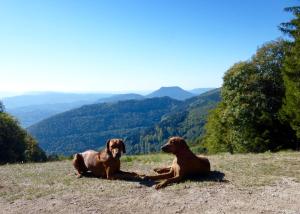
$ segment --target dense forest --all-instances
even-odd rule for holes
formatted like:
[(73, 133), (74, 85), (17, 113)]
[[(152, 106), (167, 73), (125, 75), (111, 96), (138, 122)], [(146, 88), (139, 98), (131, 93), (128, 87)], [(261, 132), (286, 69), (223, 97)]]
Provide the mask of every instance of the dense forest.
[(198, 96), (186, 100), (169, 113), (163, 116), (160, 122), (149, 128), (135, 135), (130, 135), (126, 141), (129, 146), (128, 151), (133, 154), (148, 153), (160, 151), (160, 147), (165, 143), (170, 136), (181, 136), (185, 138), (188, 142), (193, 143), (198, 142), (203, 134), (207, 116), (208, 112), (215, 107), (220, 100), (220, 89), (215, 89)]
[(45, 153), (38, 145), (35, 139), (27, 133), (27, 131), (20, 127), (17, 120), (16, 120), (10, 115), (5, 112), (4, 106), (0, 101), (0, 131), (1, 129), (0, 136), (0, 164), (6, 163), (21, 162), (34, 162), (45, 161), (47, 158)]
[(219, 152), (252, 152), (277, 151), (281, 149), (299, 149), (300, 129), (300, 20), (300, 7), (292, 7), (285, 10), (292, 12), (295, 18), (288, 23), (282, 23), (279, 28), (293, 38), (290, 41), (278, 40), (264, 44), (254, 55), (250, 60), (236, 63), (225, 73), (223, 85), (221, 91), (222, 101), (218, 104), (217, 108), (210, 113), (206, 127), (206, 133), (203, 141), (205, 146), (210, 153)]

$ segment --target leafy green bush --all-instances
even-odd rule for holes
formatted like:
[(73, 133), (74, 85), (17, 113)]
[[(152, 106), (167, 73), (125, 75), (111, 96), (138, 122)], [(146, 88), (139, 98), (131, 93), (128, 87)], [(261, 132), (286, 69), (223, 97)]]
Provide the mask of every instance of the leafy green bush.
[[(4, 112), (4, 107), (1, 107), (2, 111), (0, 111), (0, 163), (9, 163), (25, 161), (28, 162), (37, 162), (46, 160), (46, 156), (44, 152), (38, 145), (36, 141), (23, 129), (19, 126), (18, 121), (8, 114)], [(2, 103), (0, 106), (3, 106)]]

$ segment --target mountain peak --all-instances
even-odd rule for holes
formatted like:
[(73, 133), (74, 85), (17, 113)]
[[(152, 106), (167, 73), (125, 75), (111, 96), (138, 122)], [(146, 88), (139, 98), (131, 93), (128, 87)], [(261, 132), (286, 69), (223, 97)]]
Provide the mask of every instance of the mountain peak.
[(184, 100), (189, 98), (195, 96), (195, 95), (187, 91), (186, 91), (178, 86), (174, 86), (166, 87), (164, 86), (146, 96), (147, 98), (158, 97), (162, 97), (166, 96), (179, 100)]

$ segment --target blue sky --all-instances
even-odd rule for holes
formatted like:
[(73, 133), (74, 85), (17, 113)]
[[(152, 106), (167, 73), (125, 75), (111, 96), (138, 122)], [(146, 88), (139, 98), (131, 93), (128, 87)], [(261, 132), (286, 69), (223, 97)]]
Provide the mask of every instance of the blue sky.
[(172, 86), (177, 85), (187, 89), (202, 87), (221, 87), (224, 72), (235, 62), (248, 59), (254, 54), (257, 48), (265, 42), (276, 39), (282, 35), (277, 26), (291, 18), (290, 14), (283, 11), (283, 7), (299, 4), (299, 1), (277, 0), (188, 0), (109, 0), (105, 1), (97, 0), (26, 0), (0, 0), (0, 91), (115, 91), (133, 91), (157, 89), (161, 86)]

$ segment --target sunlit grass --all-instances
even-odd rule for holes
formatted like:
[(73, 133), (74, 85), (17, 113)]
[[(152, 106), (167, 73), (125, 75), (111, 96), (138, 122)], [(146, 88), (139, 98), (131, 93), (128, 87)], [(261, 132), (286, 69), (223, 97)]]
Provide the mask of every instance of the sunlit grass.
[[(85, 178), (77, 179), (74, 173), (74, 169), (70, 160), (42, 163), (14, 164), (9, 164), (0, 166), (0, 197), (10, 201), (21, 199), (32, 200), (41, 197), (62, 195), (67, 192), (71, 192), (75, 194), (79, 192), (83, 192), (87, 195), (113, 195), (121, 189), (130, 190), (136, 187), (137, 183), (120, 181), (111, 181), (103, 179), (93, 178)], [(300, 152), (280, 152), (278, 153), (248, 154), (221, 154), (208, 156), (213, 170), (226, 174), (224, 178), (230, 184), (240, 188), (247, 187), (257, 187), (276, 184), (275, 183), (283, 178), (290, 178), (296, 182), (300, 182)], [(133, 171), (146, 174), (153, 174), (152, 168), (170, 165), (174, 157), (173, 155), (159, 153), (159, 154), (123, 156), (121, 160), (123, 170)], [(206, 180), (207, 181), (199, 181), (187, 180), (183, 182), (169, 187), (170, 189), (197, 188), (207, 187), (213, 185), (217, 185), (218, 182)]]

